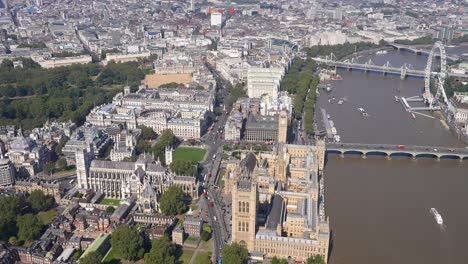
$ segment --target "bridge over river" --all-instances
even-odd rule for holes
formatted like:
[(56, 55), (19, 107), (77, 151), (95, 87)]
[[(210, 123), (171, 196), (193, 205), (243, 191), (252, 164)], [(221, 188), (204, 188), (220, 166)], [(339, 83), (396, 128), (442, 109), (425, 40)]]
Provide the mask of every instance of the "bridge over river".
[(440, 159), (451, 159), (468, 160), (468, 149), (464, 148), (450, 148), (444, 147), (422, 146), (399, 145), (377, 144), (346, 143), (327, 143), (326, 148), (327, 153), (335, 153), (343, 155), (350, 154), (358, 154), (364, 157), (368, 155), (379, 155), (386, 156), (389, 158), (393, 156), (405, 156), (415, 158), (413, 159), (426, 157)]

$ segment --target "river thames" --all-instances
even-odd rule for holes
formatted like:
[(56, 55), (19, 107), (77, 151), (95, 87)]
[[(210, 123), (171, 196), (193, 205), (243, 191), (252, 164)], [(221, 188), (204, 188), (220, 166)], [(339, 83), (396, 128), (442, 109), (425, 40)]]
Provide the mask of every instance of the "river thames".
[[(468, 161), (461, 162), (457, 160), (413, 159), (402, 157), (394, 157), (390, 160), (379, 156), (373, 156), (363, 159), (358, 155), (346, 155), (344, 159), (337, 155), (329, 155), (325, 171), (325, 184), (326, 212), (330, 219), (333, 245), (330, 258), (332, 264), (350, 264), (373, 263), (387, 264), (402, 263), (422, 264), (437, 263), (466, 263), (468, 252), (465, 248), (468, 231), (468, 191)], [(408, 79), (401, 81), (398, 77), (356, 72), (338, 71), (344, 80), (332, 82), (332, 93), (322, 91), (317, 101), (317, 113), (319, 108), (325, 108), (333, 121), (342, 141), (348, 143), (360, 143), (443, 146), (459, 147), (463, 146), (439, 119), (417, 115), (414, 120), (394, 98), (398, 96), (410, 96), (421, 95), (424, 84), (422, 79)], [(364, 62), (370, 58), (378, 65), (382, 65), (388, 60), (394, 67), (410, 62), (415, 69), (424, 69), (427, 58), (405, 52), (389, 51), (388, 54), (365, 56), (357, 59)], [(444, 226), (439, 226), (429, 211), (431, 207), (435, 207), (444, 218)], [(371, 115), (365, 118), (356, 110), (361, 107)], [(346, 100), (341, 106), (336, 103), (343, 96)], [(467, 53), (466, 48), (453, 49)]]

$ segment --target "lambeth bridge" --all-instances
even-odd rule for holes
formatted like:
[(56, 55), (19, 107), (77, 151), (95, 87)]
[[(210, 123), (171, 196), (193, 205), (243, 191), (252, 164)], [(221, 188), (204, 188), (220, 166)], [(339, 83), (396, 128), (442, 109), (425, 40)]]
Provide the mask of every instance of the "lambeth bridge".
[(333, 153), (340, 154), (343, 156), (347, 154), (355, 154), (362, 155), (364, 158), (369, 155), (381, 155), (389, 158), (399, 156), (413, 157), (414, 159), (419, 158), (435, 158), (439, 160), (442, 159), (451, 159), (468, 160), (468, 149), (464, 148), (450, 148), (444, 147), (422, 146), (397, 145), (375, 144), (345, 143), (327, 143), (326, 148), (327, 153), (331, 154)]

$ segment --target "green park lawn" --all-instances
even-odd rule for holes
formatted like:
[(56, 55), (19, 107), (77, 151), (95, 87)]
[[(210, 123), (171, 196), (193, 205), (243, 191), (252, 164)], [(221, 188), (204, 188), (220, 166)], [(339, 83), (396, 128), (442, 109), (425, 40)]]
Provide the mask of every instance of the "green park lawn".
[(224, 170), (223, 169), (220, 173), (218, 181), (218, 186), (224, 186), (225, 184), (225, 177), (226, 171)]
[(207, 251), (212, 251), (212, 244), (211, 240), (207, 241), (204, 241), (202, 240), (199, 246), (199, 248)]
[(186, 250), (184, 249), (181, 256), (180, 255), (179, 261), (185, 264), (189, 264), (192, 257), (194, 253), (194, 251), (192, 250)]
[(194, 264), (195, 263), (200, 264), (207, 264), (211, 263), (211, 253), (203, 252), (198, 252), (195, 258)]
[(112, 248), (108, 251), (108, 253), (107, 254), (102, 261), (102, 263), (111, 263), (116, 260)]
[(117, 206), (120, 205), (120, 200), (107, 198), (105, 198), (101, 200), (100, 204), (109, 205)]
[(41, 222), (45, 225), (47, 225), (51, 223), (52, 221), (57, 215), (58, 214), (56, 210), (55, 209), (51, 209), (51, 210), (39, 212), (37, 216)]
[(194, 237), (188, 236), (186, 239), (186, 241), (197, 242), (198, 240), (199, 239)]
[(201, 162), (203, 159), (205, 155), (206, 151), (205, 149), (197, 148), (178, 147), (174, 152), (173, 155), (173, 160), (189, 160), (195, 162)]

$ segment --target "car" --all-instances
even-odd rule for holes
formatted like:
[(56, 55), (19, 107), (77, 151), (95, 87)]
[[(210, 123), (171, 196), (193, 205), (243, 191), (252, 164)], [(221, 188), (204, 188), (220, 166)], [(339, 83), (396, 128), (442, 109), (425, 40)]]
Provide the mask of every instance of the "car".
[(397, 145), (396, 148), (399, 149), (405, 149), (405, 146), (403, 145)]
[(438, 149), (434, 148), (433, 150), (436, 152), (438, 152)]

